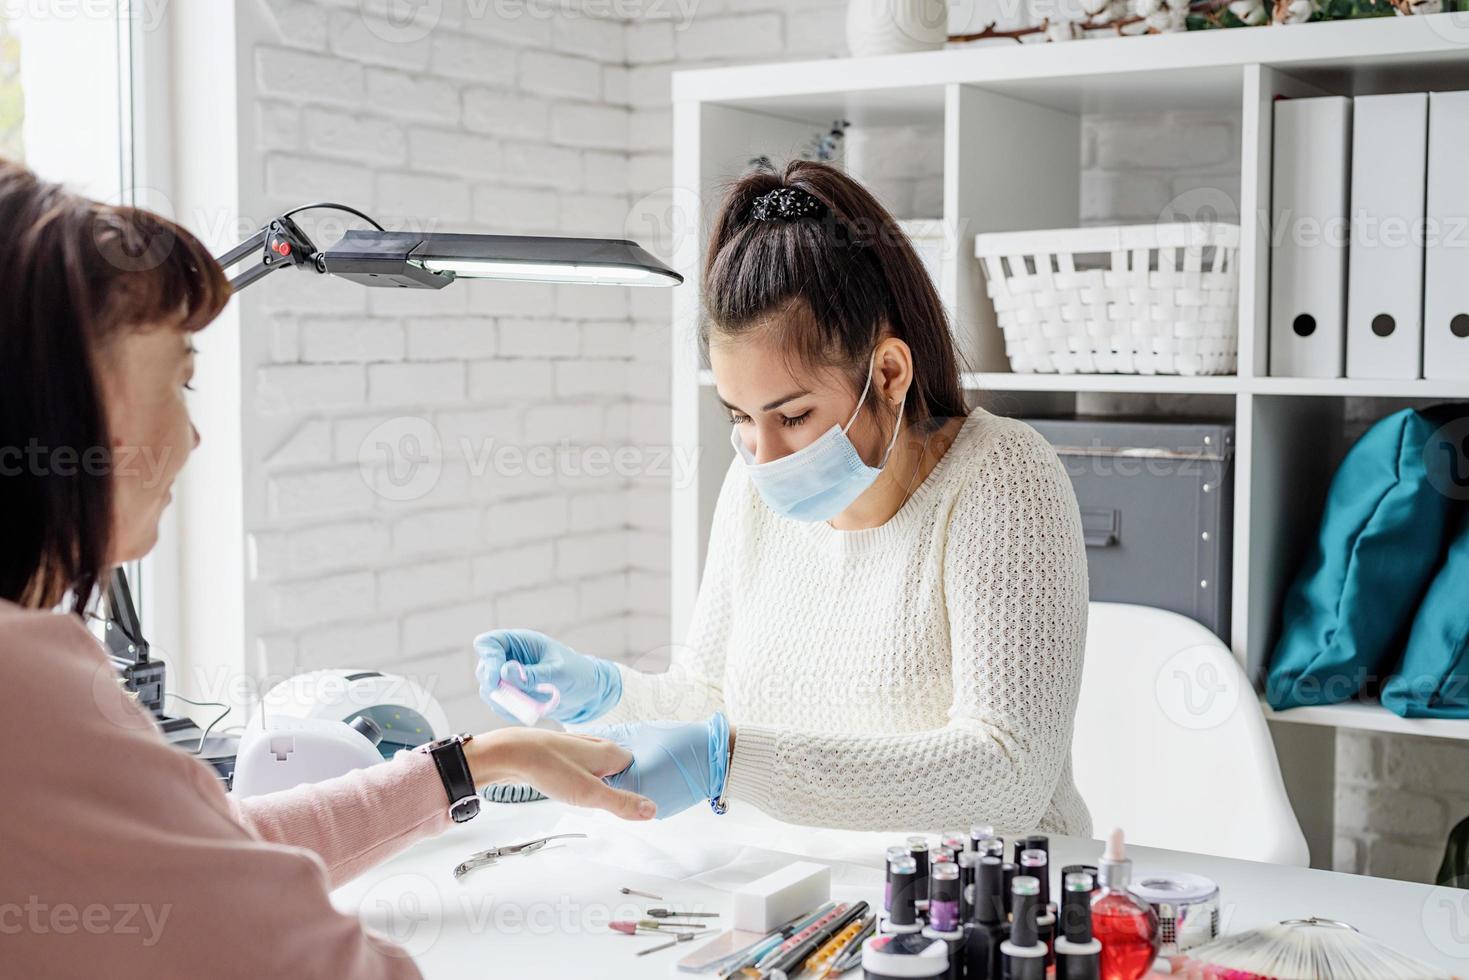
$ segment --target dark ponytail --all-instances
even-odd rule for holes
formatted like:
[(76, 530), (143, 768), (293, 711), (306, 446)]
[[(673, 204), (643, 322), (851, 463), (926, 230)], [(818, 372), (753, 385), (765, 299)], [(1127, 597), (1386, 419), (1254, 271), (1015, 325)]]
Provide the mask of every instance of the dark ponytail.
[[(714, 225), (704, 272), (705, 317), (698, 332), (705, 360), (712, 339), (735, 336), (768, 322), (782, 330), (776, 341), (805, 367), (835, 367), (847, 372), (858, 389), (866, 373), (869, 355), (884, 332), (904, 341), (912, 352), (914, 378), (904, 406), (906, 419), (935, 425), (967, 413), (960, 376), (959, 357), (939, 295), (910, 242), (890, 213), (859, 183), (831, 165), (797, 159), (781, 173), (759, 168), (738, 179), (728, 190)], [(812, 213), (790, 219), (757, 217), (757, 200), (784, 187), (808, 194), (822, 206)]]
[(224, 272), (200, 242), (179, 226), (149, 212), (93, 202), (40, 179), (23, 167), (0, 158), (0, 597), (33, 608), (53, 608), (74, 590), (78, 612), (110, 565), (113, 513), (111, 442), (96, 364), (107, 343), (123, 331), (162, 328), (197, 330), (216, 317), (231, 296)]

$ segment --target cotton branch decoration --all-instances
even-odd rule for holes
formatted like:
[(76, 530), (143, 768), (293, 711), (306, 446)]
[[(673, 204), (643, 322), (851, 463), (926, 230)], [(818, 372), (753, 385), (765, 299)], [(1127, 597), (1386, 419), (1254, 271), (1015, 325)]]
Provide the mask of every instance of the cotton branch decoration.
[(1469, 0), (1079, 0), (1081, 18), (1048, 17), (1033, 25), (1002, 30), (995, 22), (976, 32), (948, 36), (951, 43), (1001, 39), (1018, 41), (1061, 41), (1086, 38), (1107, 32), (1122, 35), (1155, 34), (1218, 28), (1228, 28), (1400, 15), (1420, 15), (1469, 10)]
[[(1082, 39), (1103, 31), (1124, 35), (1171, 33), (1190, 29), (1190, 17), (1218, 17), (1221, 10), (1229, 8), (1222, 0), (1080, 0), (1083, 19), (1045, 18), (1039, 24), (1004, 30), (992, 24), (978, 32), (950, 36), (950, 42), (966, 42), (1002, 38), (1023, 41), (1029, 38), (1052, 41)], [(1234, 4), (1258, 6), (1263, 12), (1263, 0), (1234, 0)]]

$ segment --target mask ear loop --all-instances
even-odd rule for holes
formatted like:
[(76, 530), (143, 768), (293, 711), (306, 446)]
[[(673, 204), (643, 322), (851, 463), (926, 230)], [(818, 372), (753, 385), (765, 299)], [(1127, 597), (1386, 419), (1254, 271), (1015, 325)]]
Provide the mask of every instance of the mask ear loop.
[(875, 347), (869, 359), (869, 370), (865, 384), (852, 415), (842, 430), (843, 434), (846, 434), (857, 417), (864, 402), (871, 385), (873, 371), (875, 364), (875, 355), (876, 351)]
[[(867, 394), (870, 389), (875, 363), (875, 347), (869, 359), (869, 370), (865, 384), (854, 411), (847, 424), (842, 429), (843, 435), (847, 433), (859, 413)], [(895, 446), (897, 437), (901, 429), (901, 425), (905, 404), (904, 400), (899, 402), (899, 410), (892, 437), (880, 461), (877, 465), (878, 470), (884, 468), (892, 450)]]
[(878, 469), (883, 469), (896, 443), (896, 440), (901, 429), (904, 407), (905, 409), (905, 399), (899, 402), (899, 410), (895, 423), (894, 432), (889, 444), (881, 460), (878, 465)]

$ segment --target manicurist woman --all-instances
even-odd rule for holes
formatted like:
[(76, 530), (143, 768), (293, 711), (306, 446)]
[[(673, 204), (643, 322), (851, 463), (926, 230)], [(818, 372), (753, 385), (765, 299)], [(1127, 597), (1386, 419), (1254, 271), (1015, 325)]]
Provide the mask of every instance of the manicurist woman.
[[(217, 316), (231, 294), (223, 272), (195, 238), (153, 213), (89, 202), (0, 159), (0, 704), (0, 976), (146, 978), (412, 978), (420, 975), (405, 953), (332, 908), (328, 890), (414, 842), (450, 827), (449, 797), (433, 756), (416, 751), (338, 779), (241, 801), (229, 799), (207, 765), (164, 742), (150, 714), (123, 690), (102, 647), (83, 624), (96, 586), (112, 567), (150, 551), (175, 477), (199, 439), (185, 405), (194, 359), (190, 336)], [(437, 749), (466, 767), (475, 784), (521, 778), (553, 797), (638, 818), (651, 817), (653, 804), (598, 778), (626, 768), (630, 754), (607, 740), (516, 727)], [(162, 470), (121, 463), (139, 457), (163, 462)]]
[(1090, 818), (1071, 776), (1070, 746), (1082, 663), (1088, 596), (1085, 552), (1078, 508), (1067, 475), (1048, 443), (1026, 424), (965, 407), (954, 345), (937, 293), (896, 222), (866, 190), (832, 166), (795, 161), (781, 174), (755, 171), (732, 186), (714, 225), (703, 279), (706, 313), (701, 332), (736, 454), (721, 487), (690, 631), (665, 672), (650, 674), (577, 652), (532, 630), (496, 630), (477, 638), (482, 694), (504, 677), (557, 685), (563, 695), (552, 716), (623, 743), (634, 752), (633, 766), (610, 781), (652, 796), (662, 817), (709, 798), (717, 809), (747, 804), (791, 822), (863, 829), (964, 829), (979, 821), (1006, 830), (1090, 834)]

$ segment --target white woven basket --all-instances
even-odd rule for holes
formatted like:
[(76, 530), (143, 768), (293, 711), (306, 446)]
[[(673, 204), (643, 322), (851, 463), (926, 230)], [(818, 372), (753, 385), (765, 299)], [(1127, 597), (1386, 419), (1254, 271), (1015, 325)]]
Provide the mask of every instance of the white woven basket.
[(975, 254), (981, 261), (1012, 370), (1021, 373), (1097, 373), (1203, 375), (1235, 373), (1237, 365), (1238, 333), (1237, 319), (1239, 227), (1230, 223), (1176, 223), (980, 234), (975, 237)]

